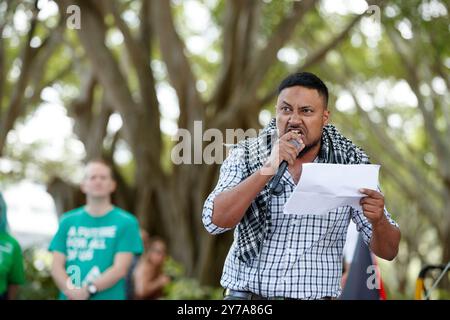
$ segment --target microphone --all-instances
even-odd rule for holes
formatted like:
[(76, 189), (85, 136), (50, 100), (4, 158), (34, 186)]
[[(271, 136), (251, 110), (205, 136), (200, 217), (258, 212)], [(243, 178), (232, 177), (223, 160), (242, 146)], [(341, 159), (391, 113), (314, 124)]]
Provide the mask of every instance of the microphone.
[[(288, 162), (284, 159), (280, 164), (277, 172), (273, 178), (272, 177), (272, 182), (270, 190), (273, 194), (277, 195), (281, 195), (284, 189), (280, 183), (280, 181), (286, 170), (288, 166)], [(296, 148), (301, 148), (301, 144), (296, 140), (294, 139), (289, 141), (289, 143), (293, 144)]]

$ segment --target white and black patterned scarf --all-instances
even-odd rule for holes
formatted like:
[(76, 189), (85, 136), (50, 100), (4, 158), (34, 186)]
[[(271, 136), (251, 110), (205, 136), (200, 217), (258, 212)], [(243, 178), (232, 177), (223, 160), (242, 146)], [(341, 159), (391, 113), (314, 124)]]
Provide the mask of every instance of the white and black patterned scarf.
[[(268, 200), (270, 187), (270, 183), (268, 183), (252, 203), (244, 216), (238, 226), (238, 238), (237, 242), (238, 248), (238, 257), (244, 262), (249, 261), (257, 256), (264, 236), (264, 224), (268, 224), (266, 227), (269, 233), (271, 228), (270, 207), (265, 211)], [(342, 135), (338, 131), (334, 126), (329, 124), (323, 128), (321, 143), (321, 148), (319, 152), (319, 163), (354, 164), (365, 164), (369, 163), (369, 159), (365, 152)], [(246, 170), (245, 177), (249, 176), (261, 168), (270, 154), (272, 147), (272, 140), (276, 139), (277, 133), (276, 122), (273, 118), (271, 121), (257, 137), (244, 140), (238, 144), (244, 148), (244, 154), (246, 166)]]

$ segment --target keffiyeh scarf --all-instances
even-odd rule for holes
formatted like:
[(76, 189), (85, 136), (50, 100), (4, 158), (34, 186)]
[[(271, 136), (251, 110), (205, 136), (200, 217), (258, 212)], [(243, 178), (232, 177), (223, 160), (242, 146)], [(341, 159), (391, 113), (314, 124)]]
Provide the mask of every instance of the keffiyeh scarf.
[[(239, 259), (246, 263), (257, 256), (264, 237), (264, 226), (270, 234), (271, 225), (270, 216), (270, 210), (266, 207), (269, 200), (271, 183), (268, 183), (252, 203), (246, 213), (237, 227), (238, 235), (237, 242)], [(354, 164), (365, 164), (369, 163), (368, 157), (363, 150), (356, 146), (350, 140), (346, 138), (332, 125), (328, 124), (323, 129), (321, 143), (321, 148), (318, 156), (319, 163)], [(272, 141), (275, 141), (277, 134), (276, 122), (274, 118), (257, 137), (244, 140), (237, 145), (244, 149), (244, 155), (246, 167), (245, 177), (249, 176), (261, 168), (271, 153), (272, 145)]]

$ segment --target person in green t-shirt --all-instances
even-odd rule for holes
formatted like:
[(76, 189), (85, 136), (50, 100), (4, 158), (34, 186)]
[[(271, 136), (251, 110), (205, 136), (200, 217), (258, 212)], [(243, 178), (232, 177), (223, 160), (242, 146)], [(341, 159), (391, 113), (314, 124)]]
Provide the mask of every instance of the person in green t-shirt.
[(50, 243), (49, 250), (53, 252), (52, 275), (54, 280), (60, 291), (59, 299), (82, 300), (124, 300), (126, 296), (126, 288), (125, 279), (134, 255), (142, 254), (143, 246), (139, 231), (139, 225), (137, 219), (131, 214), (111, 204), (111, 194), (115, 191), (116, 184), (112, 176), (112, 171), (108, 164), (99, 159), (88, 163), (80, 189), (86, 194), (86, 205), (63, 214), (56, 234)]
[(19, 285), (24, 284), (25, 280), (22, 252), (19, 243), (7, 232), (7, 209), (6, 204), (1, 193), (0, 194), (0, 300), (11, 299), (15, 299), (17, 291)]

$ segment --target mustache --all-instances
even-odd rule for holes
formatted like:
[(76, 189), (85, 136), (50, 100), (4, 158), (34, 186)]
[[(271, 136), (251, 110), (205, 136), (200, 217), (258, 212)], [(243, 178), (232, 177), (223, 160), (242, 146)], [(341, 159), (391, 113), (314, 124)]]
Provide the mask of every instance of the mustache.
[(305, 135), (307, 133), (307, 129), (305, 127), (301, 126), (288, 126), (285, 131), (285, 133), (289, 132), (290, 131), (296, 130), (300, 131), (301, 134)]

